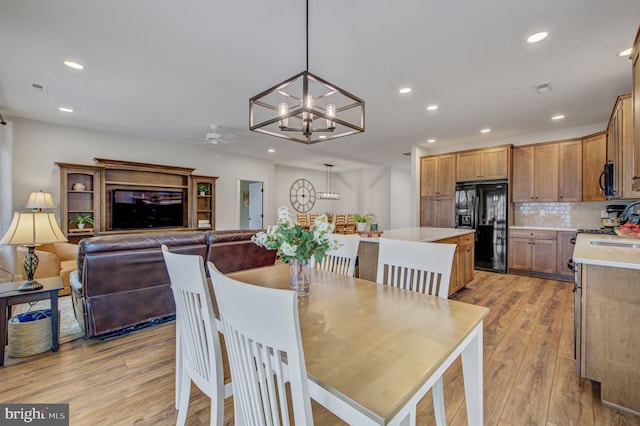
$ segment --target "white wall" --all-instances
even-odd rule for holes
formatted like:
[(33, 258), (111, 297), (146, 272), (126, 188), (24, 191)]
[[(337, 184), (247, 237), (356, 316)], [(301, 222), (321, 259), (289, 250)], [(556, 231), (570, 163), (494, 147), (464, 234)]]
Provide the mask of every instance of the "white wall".
[[(183, 147), (178, 144), (132, 136), (59, 125), (34, 120), (15, 118), (13, 122), (13, 210), (22, 209), (30, 192), (42, 189), (52, 193), (55, 203), (60, 205), (60, 174), (55, 162), (91, 165), (94, 158), (101, 158), (195, 168), (194, 173), (199, 175), (218, 176), (216, 187), (216, 229), (234, 229), (239, 227), (239, 207), (240, 203), (239, 180), (262, 181), (264, 185), (264, 226), (275, 223), (277, 206), (284, 205), (293, 210), (289, 198), (290, 187), (296, 179), (303, 178), (311, 181), (317, 191), (326, 191), (326, 171), (280, 166), (275, 166), (272, 161), (236, 155), (226, 152), (219, 159), (214, 147), (207, 145)], [(410, 206), (416, 204), (412, 199), (410, 175), (406, 171), (391, 169), (387, 167), (371, 167), (343, 173), (332, 173), (332, 190), (341, 193), (341, 201), (317, 200), (311, 213), (375, 213), (382, 228), (410, 226)], [(6, 200), (12, 198), (3, 194)]]
[(30, 192), (42, 189), (50, 192), (58, 205), (60, 201), (60, 173), (54, 162), (62, 162), (89, 165), (94, 164), (93, 158), (101, 158), (196, 168), (194, 173), (200, 175), (219, 176), (216, 185), (216, 229), (235, 229), (238, 225), (238, 215), (239, 195), (237, 189), (237, 179), (263, 181), (265, 190), (264, 205), (265, 224), (272, 222), (275, 215), (274, 196), (274, 166), (272, 162), (232, 154), (227, 152), (219, 159), (214, 148), (209, 145), (182, 147), (176, 144), (133, 136), (62, 126), (39, 121), (16, 118), (13, 122), (13, 209), (20, 209), (26, 202)]

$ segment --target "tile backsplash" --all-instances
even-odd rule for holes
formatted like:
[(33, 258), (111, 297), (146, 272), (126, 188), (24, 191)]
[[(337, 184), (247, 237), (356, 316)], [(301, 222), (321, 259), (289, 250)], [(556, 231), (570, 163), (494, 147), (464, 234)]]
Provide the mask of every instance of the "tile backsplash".
[(619, 202), (611, 199), (611, 201), (593, 202), (560, 202), (538, 203), (514, 203), (514, 225), (519, 226), (544, 226), (564, 228), (598, 228), (602, 225), (600, 221), (601, 215), (601, 211), (609, 204), (629, 204), (629, 201)]

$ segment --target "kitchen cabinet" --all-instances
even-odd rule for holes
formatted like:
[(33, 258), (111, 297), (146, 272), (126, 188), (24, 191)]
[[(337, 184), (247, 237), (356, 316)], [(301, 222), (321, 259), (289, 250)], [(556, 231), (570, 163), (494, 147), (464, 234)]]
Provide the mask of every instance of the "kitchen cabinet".
[(520, 229), (511, 229), (509, 232), (509, 268), (511, 273), (527, 273), (556, 274), (557, 270), (557, 239), (556, 231)]
[(557, 231), (557, 248), (558, 252), (556, 269), (558, 274), (567, 278), (567, 280), (573, 281), (574, 273), (568, 266), (568, 261), (573, 258), (574, 245), (571, 241), (575, 234), (573, 231)]
[[(54, 163), (60, 168), (61, 190), (61, 229), (63, 233), (71, 243), (76, 243), (81, 239), (97, 235), (101, 225), (100, 202), (100, 185), (101, 171), (99, 167), (77, 165), (65, 163)], [(83, 230), (79, 228), (74, 219), (80, 215), (89, 216), (93, 219), (93, 224), (86, 224)]]
[(558, 143), (558, 163), (559, 167), (558, 182), (558, 201), (571, 202), (577, 202), (582, 201), (582, 140), (575, 140)]
[(612, 198), (637, 198), (640, 194), (632, 190), (633, 176), (633, 130), (632, 103), (631, 94), (627, 94), (618, 97), (614, 106), (609, 122), (607, 130), (607, 157), (606, 162), (614, 165), (614, 176), (613, 178), (614, 194)]
[(420, 226), (425, 227), (438, 227), (455, 228), (455, 201), (453, 196), (443, 197), (421, 197), (421, 211)]
[(549, 202), (558, 201), (559, 170), (558, 165), (558, 143), (545, 143), (514, 148), (513, 157), (513, 175), (512, 194), (513, 202)]
[(438, 197), (455, 196), (455, 183), (456, 158), (455, 154), (446, 154), (446, 155), (423, 157), (421, 159), (421, 169), (420, 173), (421, 179), (421, 197)]
[(607, 145), (606, 133), (603, 132), (583, 138), (582, 145), (582, 201), (601, 201), (606, 200), (603, 190), (600, 185), (600, 176), (606, 161)]
[(465, 287), (468, 283), (472, 281), (474, 277), (474, 232), (457, 237), (453, 237), (445, 239), (434, 241), (435, 243), (452, 244), (456, 244), (456, 249), (453, 261), (448, 295), (450, 296), (454, 293)]
[(630, 177), (632, 181), (632, 191), (640, 191), (640, 29), (639, 27), (633, 46), (632, 52), (630, 57), (632, 61), (632, 87), (633, 135), (633, 153), (628, 154), (634, 158), (633, 167), (633, 172)]
[(454, 199), (455, 193), (455, 170), (456, 158), (455, 154), (448, 154), (436, 156), (422, 157), (420, 174), (421, 178), (421, 198), (420, 225), (428, 227), (449, 227), (453, 228), (455, 224), (455, 203)]
[(456, 181), (460, 182), (486, 180), (508, 179), (511, 160), (510, 156), (511, 152), (511, 145), (462, 152), (456, 153)]
[(577, 369), (581, 377), (600, 382), (602, 402), (640, 412), (640, 366), (637, 355), (640, 344), (640, 335), (636, 326), (640, 323), (640, 270), (636, 269), (580, 263), (576, 265), (578, 273), (575, 295), (575, 342)]

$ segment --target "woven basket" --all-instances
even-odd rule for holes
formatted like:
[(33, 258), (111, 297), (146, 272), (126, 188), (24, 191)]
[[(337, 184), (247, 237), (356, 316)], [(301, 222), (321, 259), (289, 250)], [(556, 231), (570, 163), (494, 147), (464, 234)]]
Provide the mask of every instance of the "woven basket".
[(20, 322), (15, 318), (10, 319), (8, 325), (8, 344), (7, 355), (10, 357), (25, 357), (41, 353), (50, 350), (52, 347), (51, 317), (28, 322)]

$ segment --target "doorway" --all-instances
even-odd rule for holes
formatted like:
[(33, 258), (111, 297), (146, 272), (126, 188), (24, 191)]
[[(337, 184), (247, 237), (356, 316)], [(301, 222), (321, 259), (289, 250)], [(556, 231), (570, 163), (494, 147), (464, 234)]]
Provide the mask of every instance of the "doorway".
[(239, 229), (255, 230), (263, 228), (263, 182), (259, 181), (239, 180)]

